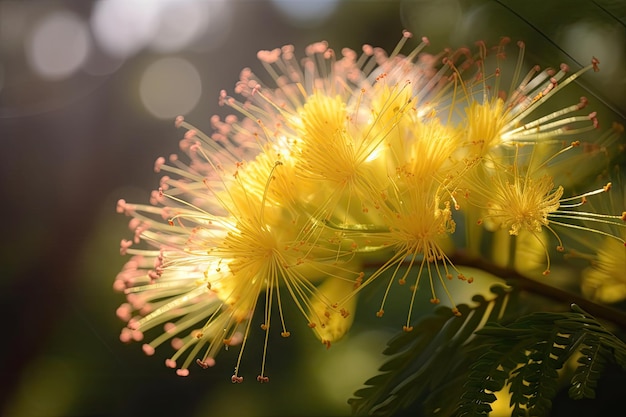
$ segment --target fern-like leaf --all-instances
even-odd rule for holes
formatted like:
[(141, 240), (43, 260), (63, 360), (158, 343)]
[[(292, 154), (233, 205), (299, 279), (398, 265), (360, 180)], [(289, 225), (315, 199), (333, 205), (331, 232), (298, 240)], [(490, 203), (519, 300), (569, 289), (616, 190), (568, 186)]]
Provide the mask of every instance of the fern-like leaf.
[[(478, 306), (471, 308), (466, 305), (458, 306), (462, 317), (455, 317), (449, 307), (439, 307), (433, 315), (424, 318), (413, 325), (413, 331), (400, 334), (392, 339), (383, 353), (391, 357), (380, 369), (381, 373), (365, 382), (366, 387), (355, 392), (354, 397), (349, 400), (355, 415), (389, 416), (417, 401), (427, 402), (444, 390), (449, 395), (450, 391), (444, 387), (453, 386), (462, 387), (462, 377), (467, 371), (467, 358), (462, 347), (469, 344), (475, 333), (486, 321), (499, 319), (508, 301), (510, 290), (501, 286), (494, 286), (491, 291), (497, 296), (489, 301), (481, 296), (473, 297)], [(454, 410), (454, 402), (438, 406), (439, 412), (446, 415)]]
[(571, 381), (570, 394), (572, 398), (594, 398), (595, 388), (605, 363), (610, 360), (616, 362), (625, 369), (626, 344), (609, 332), (595, 319), (574, 305), (573, 312), (555, 313), (533, 313), (523, 317), (506, 326), (495, 323), (488, 324), (476, 333), (482, 338), (480, 345), (487, 349), (472, 366), (465, 386), (466, 390), (459, 404), (459, 416), (474, 416), (487, 415), (495, 398), (493, 394), (508, 384), (511, 394), (512, 416), (545, 416), (550, 409), (558, 386), (558, 371), (576, 351), (582, 354)]

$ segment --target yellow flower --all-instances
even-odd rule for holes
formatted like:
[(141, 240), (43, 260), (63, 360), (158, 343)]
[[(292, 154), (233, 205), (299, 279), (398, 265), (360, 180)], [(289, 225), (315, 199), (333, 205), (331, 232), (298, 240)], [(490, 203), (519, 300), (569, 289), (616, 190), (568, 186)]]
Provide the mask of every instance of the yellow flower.
[(258, 57), (279, 88), (265, 86), (251, 70), (245, 68), (235, 91), (246, 99), (242, 102), (222, 92), (220, 101), (257, 123), (258, 127), (250, 125), (245, 128), (273, 146), (283, 143), (288, 146), (280, 152), (293, 161), (294, 175), (290, 177), (290, 188), (297, 190), (299, 208), (311, 217), (311, 227), (317, 227), (325, 221), (344, 226), (373, 223), (370, 195), (383, 187), (386, 181), (385, 156), (388, 138), (405, 112), (413, 110), (412, 97), (434, 100), (441, 88), (443, 76), (434, 70), (435, 62), (417, 54), (429, 43), (426, 39), (406, 57), (399, 53), (412, 34), (404, 31), (404, 36), (394, 51), (389, 55), (380, 49), (365, 45), (361, 56), (347, 48), (342, 49), (340, 59), (325, 41), (307, 46), (305, 58), (300, 62), (295, 58), (293, 46), (259, 52)]
[[(585, 97), (580, 98), (579, 102), (546, 114), (540, 114), (540, 107), (582, 74), (590, 70), (597, 71), (599, 62), (595, 57), (591, 59), (591, 64), (571, 74), (568, 65), (560, 64), (558, 72), (548, 68), (541, 70), (540, 66), (534, 66), (526, 75), (522, 76), (525, 46), (523, 42), (518, 42), (519, 54), (511, 75), (510, 88), (503, 87), (503, 79), (507, 76), (504, 57), (506, 44), (511, 41), (504, 37), (491, 56), (484, 43), (479, 43), (479, 53), (474, 57), (469, 56), (469, 51), (458, 55), (463, 57), (458, 63), (451, 59), (446, 62), (458, 76), (455, 77), (455, 88), (451, 98), (451, 107), (462, 106), (465, 110), (458, 113), (462, 119), (459, 128), (464, 134), (467, 143), (473, 145), (476, 156), (483, 156), (499, 145), (515, 143), (533, 143), (543, 139), (553, 141), (565, 135), (575, 135), (596, 128), (598, 124), (595, 112), (583, 115), (580, 111), (589, 103)], [(490, 65), (495, 64), (495, 69), (489, 70)], [(475, 67), (476, 71), (472, 72), (469, 67)]]
[[(283, 164), (279, 159), (271, 167), (267, 162), (268, 153), (262, 153), (255, 160), (224, 166), (217, 156), (210, 155), (201, 141), (203, 135), (192, 129), (182, 144), (190, 156), (191, 164), (188, 168), (177, 158), (172, 158), (172, 165), (157, 160), (157, 170), (178, 174), (178, 178), (164, 177), (159, 192), (153, 195), (153, 203), (164, 206), (132, 205), (120, 200), (118, 210), (134, 217), (130, 224), (135, 231), (134, 242), (122, 241), (123, 252), (134, 255), (116, 281), (115, 287), (127, 295), (128, 301), (117, 312), (129, 325), (121, 334), (124, 341), (143, 339), (143, 333), (162, 323), (168, 324), (163, 334), (143, 346), (146, 354), (152, 354), (157, 346), (184, 331), (191, 330), (188, 336), (174, 341), (175, 354), (165, 364), (170, 367), (178, 366), (176, 360), (189, 351), (187, 358), (177, 370), (178, 375), (188, 375), (188, 366), (204, 347), (206, 349), (197, 362), (202, 367), (211, 366), (220, 348), (241, 343), (241, 350), (232, 380), (240, 383), (239, 366), (251, 328), (251, 320), (259, 300), (265, 298), (264, 319), (261, 327), (266, 333), (259, 381), (266, 382), (265, 363), (269, 330), (276, 312), (281, 335), (285, 337), (290, 335), (283, 312), (285, 290), (309, 323), (322, 322), (310, 303), (331, 305), (312, 284), (316, 279), (331, 276), (345, 257), (352, 257), (334, 245), (319, 244), (320, 236), (310, 237), (303, 230), (307, 217), (296, 215), (291, 200), (273, 188), (286, 185), (281, 181)], [(143, 239), (157, 249), (135, 249), (132, 244), (139, 244)], [(206, 176), (200, 178), (197, 172), (203, 172)], [(189, 126), (179, 119), (179, 125)]]
[[(384, 146), (384, 135), (367, 133), (383, 116), (361, 119), (362, 103), (375, 102), (376, 81), (368, 78), (374, 70), (390, 75), (384, 79), (410, 79), (420, 91), (434, 92), (438, 88), (423, 81), (437, 75), (425, 75), (431, 63), (418, 64), (397, 54), (410, 34), (406, 33), (397, 50), (388, 56), (378, 49), (369, 47), (358, 61), (354, 52), (344, 48), (340, 61), (324, 42), (311, 45), (301, 66), (288, 45), (280, 50), (259, 52), (259, 58), (276, 81), (277, 88), (265, 88), (248, 68), (244, 70), (234, 91), (246, 99), (241, 103), (222, 91), (219, 102), (239, 112), (243, 117), (211, 118), (214, 131), (209, 137), (178, 117), (175, 124), (188, 130), (179, 145), (190, 161), (184, 162), (174, 155), (156, 160), (155, 171), (166, 173), (150, 204), (129, 204), (120, 199), (117, 211), (133, 217), (129, 224), (135, 235), (132, 241), (122, 240), (121, 252), (132, 256), (113, 286), (128, 298), (117, 314), (128, 323), (121, 336), (122, 341), (143, 340), (145, 334), (164, 324), (163, 332), (142, 347), (148, 355), (169, 339), (176, 352), (165, 363), (185, 377), (194, 358), (201, 367), (212, 366), (221, 347), (242, 344), (232, 380), (241, 383), (240, 364), (260, 298), (264, 305), (262, 328), (265, 338), (259, 382), (268, 382), (265, 366), (270, 328), (279, 326), (281, 335), (290, 336), (284, 315), (284, 297), (286, 293), (322, 341), (337, 340), (351, 322), (349, 308), (332, 305), (324, 292), (337, 286), (351, 285), (362, 276), (355, 255), (356, 242), (345, 239), (343, 232), (325, 223), (331, 217), (359, 224), (367, 219), (362, 212), (363, 199), (379, 189), (369, 184), (371, 174), (363, 165), (375, 160)], [(352, 197), (361, 199), (357, 211), (349, 201)], [(341, 213), (335, 212), (335, 203), (342, 202)], [(182, 364), (177, 364), (182, 355), (187, 355)]]
[[(581, 288), (584, 295), (598, 301), (605, 303), (614, 303), (622, 301), (626, 299), (626, 276), (624, 272), (626, 269), (626, 247), (623, 242), (613, 238), (604, 236), (601, 240), (596, 248), (592, 260), (591, 266), (587, 267), (582, 273), (582, 277)], [(626, 234), (622, 233), (620, 239), (626, 239)]]
[[(435, 281), (439, 281), (453, 305), (455, 305), (445, 283), (454, 276), (472, 282), (456, 269), (444, 251), (449, 247), (449, 236), (455, 232), (456, 224), (452, 217), (452, 209), (460, 209), (454, 196), (460, 179), (471, 165), (471, 161), (458, 160), (455, 155), (459, 148), (459, 137), (454, 130), (446, 127), (435, 118), (428, 118), (423, 121), (413, 119), (410, 126), (400, 132), (400, 141), (389, 146), (393, 149), (389, 158), (389, 169), (394, 169), (393, 174), (389, 173), (386, 188), (372, 197), (378, 215), (382, 219), (381, 230), (370, 230), (363, 233), (356, 231), (346, 233), (347, 237), (359, 242), (358, 247), (379, 247), (381, 252), (386, 254), (382, 266), (360, 284), (357, 292), (389, 271), (389, 281), (377, 315), (383, 316), (385, 304), (392, 285), (397, 280), (401, 285), (409, 282), (412, 296), (404, 329), (409, 332), (412, 328), (410, 324), (416, 292), (422, 279), (428, 279), (431, 290), (431, 303), (436, 304), (441, 302), (435, 290)], [(407, 267), (401, 273), (402, 265)], [(459, 314), (455, 306), (453, 312)]]
[(594, 300), (606, 303), (616, 303), (626, 299), (626, 242), (626, 191), (623, 172), (616, 168), (613, 176), (616, 185), (612, 187), (611, 192), (605, 195), (598, 201), (589, 202), (594, 211), (613, 213), (622, 211), (621, 222), (604, 222), (594, 225), (590, 221), (583, 222), (582, 226), (591, 227), (595, 226), (600, 231), (590, 238), (582, 239), (575, 239), (585, 247), (586, 254), (575, 252), (571, 254), (590, 260), (590, 265), (582, 271), (581, 289), (584, 295)]
[[(592, 191), (570, 197), (563, 197), (565, 189), (561, 186), (555, 186), (553, 178), (546, 170), (546, 165), (554, 158), (579, 146), (577, 141), (546, 160), (536, 162), (535, 148), (531, 150), (529, 159), (521, 163), (529, 155), (522, 156), (519, 151), (520, 145), (516, 146), (512, 162), (507, 164), (504, 160), (488, 160), (477, 169), (469, 180), (469, 201), (484, 211), (479, 223), (490, 229), (507, 229), (511, 236), (516, 236), (525, 231), (534, 237), (544, 250), (547, 265), (542, 274), (547, 275), (550, 271), (550, 258), (549, 251), (541, 234), (546, 230), (555, 237), (558, 243), (556, 249), (560, 252), (564, 251), (563, 241), (553, 226), (557, 226), (603, 234), (593, 223), (619, 224), (622, 216), (583, 211), (577, 209), (586, 203), (588, 197), (609, 191), (611, 187), (611, 183)], [(570, 220), (587, 222), (591, 226), (583, 226)]]

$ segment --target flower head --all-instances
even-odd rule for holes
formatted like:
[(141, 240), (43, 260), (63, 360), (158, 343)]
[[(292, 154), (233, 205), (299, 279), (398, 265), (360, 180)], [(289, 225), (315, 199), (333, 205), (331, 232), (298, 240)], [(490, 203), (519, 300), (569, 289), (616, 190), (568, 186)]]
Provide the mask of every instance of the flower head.
[[(551, 160), (562, 154), (579, 147), (579, 141), (573, 143), (544, 161), (535, 161), (535, 149), (531, 150), (529, 159), (523, 162), (524, 158), (516, 147), (512, 162), (504, 165), (501, 160), (491, 160), (474, 173), (470, 181), (470, 202), (484, 211), (479, 223), (491, 229), (507, 229), (512, 236), (517, 236), (523, 231), (532, 235), (543, 248), (548, 265), (542, 274), (547, 275), (550, 271), (550, 255), (541, 235), (545, 229), (555, 237), (558, 243), (556, 249), (560, 252), (565, 251), (562, 239), (554, 228), (555, 226), (587, 231), (598, 234), (610, 235), (593, 224), (610, 224), (623, 227), (621, 215), (600, 213), (579, 210), (587, 201), (589, 197), (609, 191), (612, 187), (610, 182), (597, 189), (569, 197), (564, 197), (564, 187), (554, 185), (554, 179), (547, 168)], [(584, 221), (588, 226), (579, 223)]]
[[(431, 303), (438, 304), (440, 300), (435, 289), (435, 280), (441, 283), (448, 298), (455, 304), (445, 282), (455, 275), (460, 279), (467, 280), (465, 276), (457, 270), (446, 254), (444, 248), (449, 246), (449, 238), (455, 232), (456, 226), (451, 210), (460, 208), (454, 196), (460, 180), (474, 162), (457, 157), (460, 146), (459, 136), (454, 129), (445, 126), (435, 117), (420, 118), (416, 112), (408, 112), (395, 130), (400, 139), (389, 142), (388, 172), (386, 186), (370, 197), (380, 220), (380, 229), (376, 231), (347, 233), (347, 237), (363, 243), (357, 246), (379, 247), (381, 251), (390, 253), (379, 268), (359, 285), (358, 291), (389, 271), (388, 284), (377, 314), (380, 318), (384, 313), (384, 307), (393, 282), (404, 285), (408, 280), (412, 294), (404, 329), (409, 332), (412, 328), (410, 324), (416, 293), (422, 279), (428, 279), (431, 292)], [(459, 314), (455, 306), (454, 313)]]
[[(188, 162), (174, 155), (156, 160), (155, 171), (165, 173), (158, 191), (153, 192), (150, 205), (118, 202), (118, 211), (132, 217), (129, 224), (135, 235), (132, 241), (122, 240), (121, 253), (132, 255), (113, 286), (126, 294), (127, 300), (118, 310), (118, 315), (128, 323), (121, 336), (122, 341), (143, 340), (144, 334), (164, 324), (163, 332), (142, 347), (150, 356), (161, 343), (171, 340), (175, 353), (165, 364), (184, 376), (194, 358), (201, 367), (211, 366), (222, 346), (242, 345), (231, 381), (241, 383), (240, 364), (249, 335), (257, 328), (251, 324), (259, 302), (264, 303), (262, 331), (266, 332), (259, 381), (267, 382), (265, 366), (270, 328), (277, 327), (284, 338), (290, 335), (285, 318), (285, 293), (326, 346), (344, 334), (350, 323), (348, 308), (331, 304), (329, 297), (362, 275), (352, 244), (335, 228), (326, 226), (329, 219), (340, 219), (342, 224), (365, 222), (363, 208), (370, 195), (377, 193), (386, 171), (374, 171), (366, 165), (388, 146), (384, 139), (398, 118), (386, 110), (395, 98), (377, 100), (379, 77), (398, 80), (428, 93), (437, 89), (428, 83), (436, 74), (424, 75), (430, 64), (418, 64), (393, 52), (390, 56), (378, 49), (367, 46), (361, 59), (352, 51), (344, 48), (340, 61), (324, 42), (311, 45), (301, 66), (296, 59), (291, 46), (259, 53), (259, 58), (276, 82), (276, 87), (265, 87), (249, 69), (244, 70), (234, 91), (245, 98), (241, 102), (221, 91), (219, 101), (243, 115), (210, 119), (215, 130), (209, 137), (178, 117), (175, 124), (188, 130), (179, 144)], [(371, 106), (369, 118), (361, 115), (365, 106)], [(369, 79), (374, 70), (382, 75)], [(339, 280), (318, 286), (324, 280)], [(400, 46), (410, 37), (406, 32)]]
[[(266, 160), (267, 156), (278, 156), (266, 151), (249, 162), (242, 161), (225, 165), (218, 159), (224, 155), (213, 156), (202, 141), (203, 136), (192, 129), (181, 145), (189, 155), (191, 162), (187, 167), (177, 158), (171, 158), (171, 166), (159, 158), (156, 169), (176, 174), (181, 178), (163, 177), (160, 190), (152, 195), (155, 206), (129, 204), (120, 199), (117, 210), (133, 217), (130, 223), (135, 232), (134, 242), (122, 241), (122, 252), (134, 255), (116, 281), (115, 287), (127, 295), (128, 301), (117, 312), (129, 324), (122, 334), (122, 340), (141, 340), (144, 333), (159, 324), (167, 324), (163, 334), (144, 346), (144, 351), (150, 355), (158, 345), (184, 331), (191, 330), (186, 338), (174, 340), (175, 354), (165, 364), (174, 368), (179, 357), (190, 350), (189, 354), (176, 373), (186, 376), (189, 364), (204, 347), (204, 353), (198, 363), (202, 367), (210, 366), (221, 347), (242, 343), (242, 347), (233, 378), (233, 382), (240, 382), (239, 364), (251, 327), (251, 320), (260, 299), (265, 299), (264, 316), (261, 328), (268, 333), (276, 307), (281, 335), (290, 336), (284, 316), (281, 289), (290, 294), (296, 305), (311, 324), (324, 321), (310, 305), (313, 300), (319, 304), (329, 304), (313, 284), (315, 280), (332, 275), (343, 256), (341, 250), (315, 243), (303, 230), (305, 218), (294, 215), (293, 202), (281, 192), (274, 192), (274, 184), (280, 189), (285, 183), (282, 160), (276, 160), (271, 167)], [(261, 382), (267, 381), (264, 366), (268, 340), (266, 335), (261, 371), (258, 378)], [(155, 249), (135, 249), (133, 245), (144, 240)], [(224, 159), (229, 160), (232, 155), (226, 151)]]
[(594, 300), (605, 303), (616, 303), (626, 299), (626, 252), (626, 191), (623, 172), (618, 168), (612, 171), (615, 183), (610, 192), (595, 201), (590, 201), (589, 205), (596, 211), (600, 212), (617, 213), (622, 212), (621, 223), (609, 222), (604, 222), (595, 225), (587, 221), (583, 222), (583, 226), (591, 227), (596, 226), (600, 232), (581, 240), (577, 235), (570, 236), (584, 248), (582, 252), (576, 251), (570, 251), (574, 257), (581, 257), (589, 261), (589, 266), (582, 271), (581, 288), (584, 295)]
[[(598, 124), (596, 113), (581, 114), (581, 110), (587, 106), (588, 100), (582, 96), (578, 102), (541, 116), (540, 108), (556, 94), (589, 70), (598, 71), (600, 62), (594, 57), (589, 65), (572, 74), (567, 64), (560, 64), (558, 71), (551, 68), (542, 69), (538, 66), (533, 66), (526, 74), (522, 76), (525, 46), (521, 41), (517, 43), (519, 50), (518, 58), (510, 76), (510, 88), (503, 87), (505, 76), (505, 46), (510, 42), (510, 38), (503, 38), (499, 45), (491, 50), (482, 42), (477, 43), (479, 51), (475, 57), (465, 50), (459, 63), (452, 60), (447, 61), (455, 73), (455, 89), (451, 98), (452, 106), (459, 106), (459, 101), (464, 101), (460, 112), (461, 122), (458, 127), (464, 132), (467, 143), (473, 145), (477, 155), (482, 156), (501, 145), (515, 143), (535, 143), (539, 141), (554, 141), (563, 136), (574, 135), (597, 128)], [(492, 72), (488, 68), (492, 65), (496, 66)]]

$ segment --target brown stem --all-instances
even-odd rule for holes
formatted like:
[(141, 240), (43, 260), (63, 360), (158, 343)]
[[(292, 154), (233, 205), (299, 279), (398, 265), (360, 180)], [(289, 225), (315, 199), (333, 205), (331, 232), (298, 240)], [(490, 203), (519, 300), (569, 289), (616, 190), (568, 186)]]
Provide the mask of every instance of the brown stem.
[(609, 306), (596, 303), (579, 295), (544, 283), (530, 278), (510, 268), (502, 267), (493, 264), (481, 258), (469, 257), (461, 253), (458, 253), (449, 259), (456, 265), (463, 265), (483, 270), (508, 281), (517, 288), (525, 290), (545, 296), (569, 304), (576, 304), (593, 316), (597, 318), (601, 318), (620, 326), (621, 328), (626, 329), (626, 313), (622, 311)]

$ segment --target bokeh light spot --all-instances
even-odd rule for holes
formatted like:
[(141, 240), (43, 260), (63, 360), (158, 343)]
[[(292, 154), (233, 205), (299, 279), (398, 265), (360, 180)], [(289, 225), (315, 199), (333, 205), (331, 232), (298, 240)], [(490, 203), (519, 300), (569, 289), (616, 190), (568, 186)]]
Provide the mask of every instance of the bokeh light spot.
[(152, 0), (100, 0), (94, 6), (91, 17), (91, 26), (97, 43), (103, 50), (112, 55), (119, 58), (127, 57), (135, 53), (145, 46), (148, 41), (153, 37), (158, 27), (159, 9), (155, 7)]
[(202, 93), (202, 85), (200, 75), (194, 66), (186, 60), (179, 58), (164, 58), (154, 62), (145, 70), (140, 82), (140, 97), (147, 110), (156, 117), (162, 119), (172, 118), (180, 114), (186, 114), (196, 106)]
[(36, 25), (25, 43), (25, 53), (31, 68), (43, 78), (54, 80), (64, 79), (79, 69), (87, 57), (90, 49), (91, 43), (87, 28), (79, 16), (71, 12), (60, 11), (49, 14)]
[(214, 2), (203, 2), (196, 0), (159, 0), (162, 2), (158, 30), (150, 43), (151, 48), (160, 52), (170, 52), (179, 50), (185, 47), (205, 31), (208, 20), (209, 7)]

